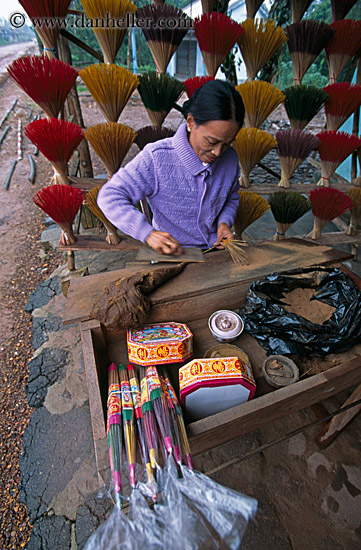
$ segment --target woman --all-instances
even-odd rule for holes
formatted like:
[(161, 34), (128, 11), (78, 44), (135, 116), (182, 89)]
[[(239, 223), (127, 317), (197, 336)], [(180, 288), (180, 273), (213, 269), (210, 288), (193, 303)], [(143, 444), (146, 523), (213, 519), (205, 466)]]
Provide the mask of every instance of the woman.
[[(182, 107), (186, 122), (180, 126), (174, 136), (149, 144), (131, 161), (117, 172), (102, 188), (98, 196), (98, 204), (110, 221), (125, 233), (147, 244), (159, 253), (168, 254), (181, 253), (183, 245), (205, 248), (216, 246), (222, 247), (221, 239), (230, 235), (239, 202), (238, 189), (239, 166), (236, 152), (230, 146), (243, 123), (244, 109), (242, 98), (232, 85), (225, 81), (215, 80), (204, 83)], [(144, 198), (148, 201), (153, 213), (152, 226), (148, 223), (145, 217), (136, 207), (139, 200)]]

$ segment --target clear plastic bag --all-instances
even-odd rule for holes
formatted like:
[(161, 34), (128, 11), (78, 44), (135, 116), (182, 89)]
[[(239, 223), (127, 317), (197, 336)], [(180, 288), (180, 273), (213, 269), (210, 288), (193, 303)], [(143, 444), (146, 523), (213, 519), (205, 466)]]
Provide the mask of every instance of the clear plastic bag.
[(150, 508), (146, 499), (150, 489), (144, 484), (139, 484), (130, 497), (130, 506), (128, 517), (116, 506), (109, 517), (93, 534), (87, 542), (84, 550), (239, 550), (249, 519), (256, 513), (257, 501), (225, 487), (202, 474), (183, 466), (176, 466), (172, 456), (168, 456), (164, 469), (158, 469), (158, 486), (159, 502)]

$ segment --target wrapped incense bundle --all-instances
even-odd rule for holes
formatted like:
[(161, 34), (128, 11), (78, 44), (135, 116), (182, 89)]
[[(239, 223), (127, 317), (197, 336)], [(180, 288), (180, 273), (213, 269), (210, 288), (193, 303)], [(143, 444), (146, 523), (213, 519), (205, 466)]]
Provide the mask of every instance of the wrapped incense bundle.
[(115, 492), (117, 502), (120, 501), (122, 488), (121, 471), (122, 441), (121, 408), (120, 386), (117, 367), (112, 363), (108, 369), (108, 389), (107, 412), (107, 439), (109, 451), (110, 462)]
[(118, 369), (121, 388), (121, 398), (122, 414), (125, 446), (129, 470), (129, 478), (131, 487), (134, 488), (136, 484), (136, 473), (135, 469), (136, 459), (136, 448), (134, 422), (134, 412), (128, 376), (127, 370), (125, 369), (124, 365), (120, 365)]

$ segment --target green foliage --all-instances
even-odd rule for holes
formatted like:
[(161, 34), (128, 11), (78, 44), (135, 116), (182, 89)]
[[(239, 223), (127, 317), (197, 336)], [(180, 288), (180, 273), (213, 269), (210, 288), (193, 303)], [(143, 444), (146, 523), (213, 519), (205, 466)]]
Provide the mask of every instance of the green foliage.
[(11, 26), (9, 22), (4, 18), (0, 18), (0, 46), (31, 41), (35, 38), (35, 33), (33, 29), (27, 25), (25, 25), (21, 28), (17, 29)]
[[(282, 89), (292, 85), (293, 77), (292, 64), (287, 46), (286, 45), (278, 52), (280, 56), (272, 58), (271, 62), (262, 70), (259, 76), (261, 80), (273, 80), (273, 84)], [(305, 75), (302, 81), (303, 85), (313, 85), (320, 88), (327, 85), (329, 77), (327, 61), (324, 49), (308, 70)], [(313, 0), (303, 19), (313, 19), (331, 23), (332, 16), (330, 0)], [(273, 17), (277, 22), (283, 26), (290, 24), (290, 16), (284, 24), (284, 17), (287, 12), (287, 4), (289, 4), (289, 0), (276, 0), (273, 5), (278, 4), (274, 10), (275, 17)], [(352, 19), (361, 19), (361, 2), (357, 2), (346, 17)], [(338, 80), (340, 81), (346, 80), (351, 81), (354, 70), (350, 70), (348, 66)], [(270, 14), (273, 8), (272, 6)]]

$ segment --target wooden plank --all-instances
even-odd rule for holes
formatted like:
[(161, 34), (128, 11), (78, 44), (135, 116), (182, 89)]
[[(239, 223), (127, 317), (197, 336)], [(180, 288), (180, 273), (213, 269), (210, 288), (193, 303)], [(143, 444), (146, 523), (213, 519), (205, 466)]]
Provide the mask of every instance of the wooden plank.
[(95, 442), (104, 438), (105, 434), (105, 426), (102, 401), (100, 390), (100, 382), (98, 374), (98, 365), (96, 360), (94, 344), (91, 330), (81, 327), (81, 335), (83, 354), (88, 390), (90, 411), (93, 437)]
[(96, 178), (82, 177), (68, 176), (69, 180), (72, 182), (72, 186), (75, 187), (79, 188), (85, 191), (87, 191), (95, 187), (100, 186), (101, 186), (107, 182), (108, 180), (104, 178)]
[[(361, 404), (347, 411), (332, 418), (330, 422), (329, 422), (318, 436), (316, 440), (319, 447), (323, 449), (330, 445), (347, 425), (358, 415), (361, 410)], [(361, 385), (359, 385), (341, 407), (341, 409), (361, 399)]]
[(106, 240), (106, 235), (79, 234), (75, 243), (70, 245), (63, 245), (59, 242), (58, 248), (59, 250), (66, 251), (92, 250), (125, 251), (138, 250), (142, 243), (128, 236), (121, 236), (121, 241), (117, 244), (109, 244)]
[(306, 235), (301, 237), (303, 240), (312, 242), (318, 244), (327, 246), (341, 244), (361, 244), (361, 234), (353, 235), (347, 235), (340, 231), (335, 232), (321, 233), (321, 238), (316, 240), (312, 239)]
[[(278, 181), (277, 183), (251, 184), (249, 188), (244, 188), (245, 191), (251, 191), (260, 195), (267, 196), (272, 194), (281, 190), (288, 190), (278, 185)], [(306, 183), (291, 183), (291, 187), (287, 189), (290, 191), (294, 191), (308, 195), (311, 190), (318, 186), (314, 184)], [(344, 181), (342, 182), (332, 183), (331, 187), (339, 190), (345, 192), (349, 191), (351, 186), (349, 182)]]
[(355, 359), (287, 387), (279, 389), (273, 392), (204, 419), (189, 424), (187, 428), (192, 454), (197, 455), (254, 430), (274, 420), (290, 414), (357, 384), (361, 382), (361, 357)]
[(66, 38), (82, 49), (86, 51), (101, 62), (104, 62), (104, 58), (102, 54), (103, 53), (98, 52), (95, 50), (90, 46), (81, 40), (64, 29), (60, 29), (60, 34), (61, 34)]
[[(192, 319), (191, 315), (202, 306), (210, 308), (210, 299), (207, 306), (207, 295), (212, 295), (212, 299), (219, 303), (223, 298), (227, 304), (233, 299), (236, 291), (244, 292), (245, 287), (255, 280), (263, 278), (273, 272), (282, 272), (314, 266), (323, 266), (336, 263), (351, 258), (350, 254), (299, 239), (288, 239), (280, 242), (269, 241), (259, 244), (249, 246), (248, 252), (249, 264), (245, 266), (233, 264), (227, 252), (223, 251), (213, 252), (205, 255), (205, 262), (197, 264), (188, 264), (180, 274), (163, 285), (151, 294), (151, 300), (152, 308), (148, 320), (153, 320), (156, 314), (151, 312), (153, 308), (172, 302), (177, 302), (182, 305), (183, 311), (175, 310), (184, 318)], [(134, 274), (142, 268), (133, 267), (89, 276), (80, 280), (75, 279), (71, 281), (63, 319), (64, 324), (82, 320), (90, 319), (90, 312), (93, 304), (105, 286), (116, 279)], [(198, 304), (192, 302), (193, 297), (198, 300)], [(157, 314), (163, 315), (158, 307)], [(190, 307), (189, 312), (184, 308)], [(205, 295), (201, 300), (200, 295)]]

